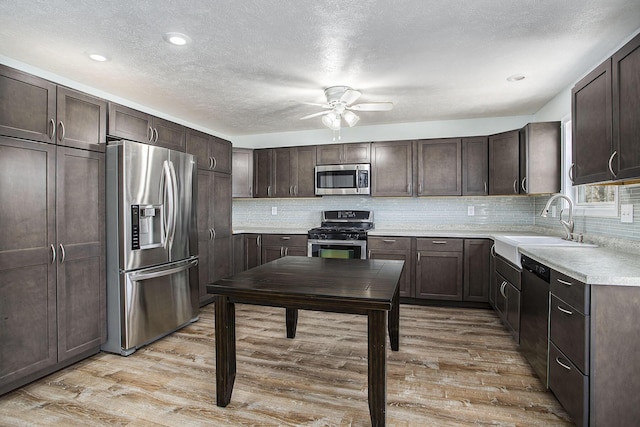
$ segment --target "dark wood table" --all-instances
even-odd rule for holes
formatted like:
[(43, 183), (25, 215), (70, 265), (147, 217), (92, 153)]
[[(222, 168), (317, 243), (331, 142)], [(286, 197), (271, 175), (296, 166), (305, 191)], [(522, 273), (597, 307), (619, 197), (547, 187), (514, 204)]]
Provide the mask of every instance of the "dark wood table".
[(359, 260), (329, 259), (309, 257), (284, 257), (211, 284), (207, 285), (207, 293), (215, 295), (216, 396), (218, 406), (225, 407), (230, 401), (236, 373), (235, 302), (286, 308), (286, 329), (288, 338), (295, 337), (299, 309), (368, 315), (368, 396), (371, 421), (373, 426), (384, 426), (386, 417), (386, 313), (388, 317), (388, 329), (392, 351), (397, 351), (399, 347), (399, 281), (405, 261), (391, 260)]

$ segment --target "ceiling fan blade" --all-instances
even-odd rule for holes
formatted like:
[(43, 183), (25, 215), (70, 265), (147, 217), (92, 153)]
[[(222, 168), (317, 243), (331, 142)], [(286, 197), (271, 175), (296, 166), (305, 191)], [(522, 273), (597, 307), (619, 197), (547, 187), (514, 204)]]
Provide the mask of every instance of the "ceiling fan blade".
[(358, 111), (390, 111), (393, 107), (393, 102), (376, 102), (374, 103), (365, 103), (352, 105), (347, 107), (347, 109)]
[(356, 101), (361, 95), (361, 92), (353, 89), (347, 89), (342, 96), (341, 95), (340, 101), (347, 105), (349, 105)]
[(319, 112), (307, 115), (300, 118), (300, 120), (304, 120), (308, 119), (322, 115), (328, 114), (331, 112), (329, 111), (321, 111), (323, 112)]
[(332, 108), (329, 104), (325, 103), (323, 104), (319, 103), (303, 102), (299, 102), (300, 104), (316, 106), (328, 109)]

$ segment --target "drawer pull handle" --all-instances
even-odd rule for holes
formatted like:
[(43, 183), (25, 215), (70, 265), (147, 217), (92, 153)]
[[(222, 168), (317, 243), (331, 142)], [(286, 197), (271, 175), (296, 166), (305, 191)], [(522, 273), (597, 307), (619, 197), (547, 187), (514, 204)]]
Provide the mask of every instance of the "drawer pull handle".
[(573, 284), (573, 283), (559, 279), (557, 279), (558, 282), (564, 285), (568, 286), (572, 286)]
[(289, 236), (283, 236), (282, 235), (281, 240), (290, 240), (291, 237)]
[(564, 313), (568, 315), (573, 315), (573, 312), (569, 310), (565, 309), (560, 306), (557, 306), (558, 310), (559, 310)]
[(571, 369), (572, 368), (568, 365), (561, 362), (559, 357), (556, 357), (556, 362), (562, 367), (570, 371)]
[(397, 241), (394, 239), (383, 239), (383, 242), (388, 243), (394, 243)]
[(448, 243), (445, 241), (437, 241), (435, 240), (431, 242), (434, 244), (444, 245)]

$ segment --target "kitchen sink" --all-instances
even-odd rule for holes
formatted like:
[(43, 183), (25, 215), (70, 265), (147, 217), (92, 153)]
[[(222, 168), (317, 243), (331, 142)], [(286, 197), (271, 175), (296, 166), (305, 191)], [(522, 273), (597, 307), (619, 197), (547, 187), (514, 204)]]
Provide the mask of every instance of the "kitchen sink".
[(495, 253), (501, 256), (513, 264), (521, 268), (519, 247), (532, 245), (539, 246), (568, 247), (579, 248), (597, 247), (597, 245), (566, 240), (559, 237), (539, 235), (502, 235), (500, 236), (494, 236), (495, 249)]

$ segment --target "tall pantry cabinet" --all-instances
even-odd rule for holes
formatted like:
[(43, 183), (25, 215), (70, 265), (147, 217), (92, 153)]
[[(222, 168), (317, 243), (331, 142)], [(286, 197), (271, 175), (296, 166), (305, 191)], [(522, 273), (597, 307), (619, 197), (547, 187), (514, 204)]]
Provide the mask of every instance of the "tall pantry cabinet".
[(230, 142), (192, 129), (186, 129), (186, 152), (194, 155), (197, 164), (198, 184), (197, 232), (198, 236), (199, 271), (199, 297), (201, 306), (213, 301), (213, 295), (207, 294), (206, 285), (214, 281), (231, 275), (233, 263), (231, 217), (232, 189), (231, 173), (232, 167), (232, 147)]
[(104, 223), (106, 112), (107, 102), (0, 65), (0, 144), (0, 343), (0, 395), (97, 352), (106, 337), (105, 242)]

